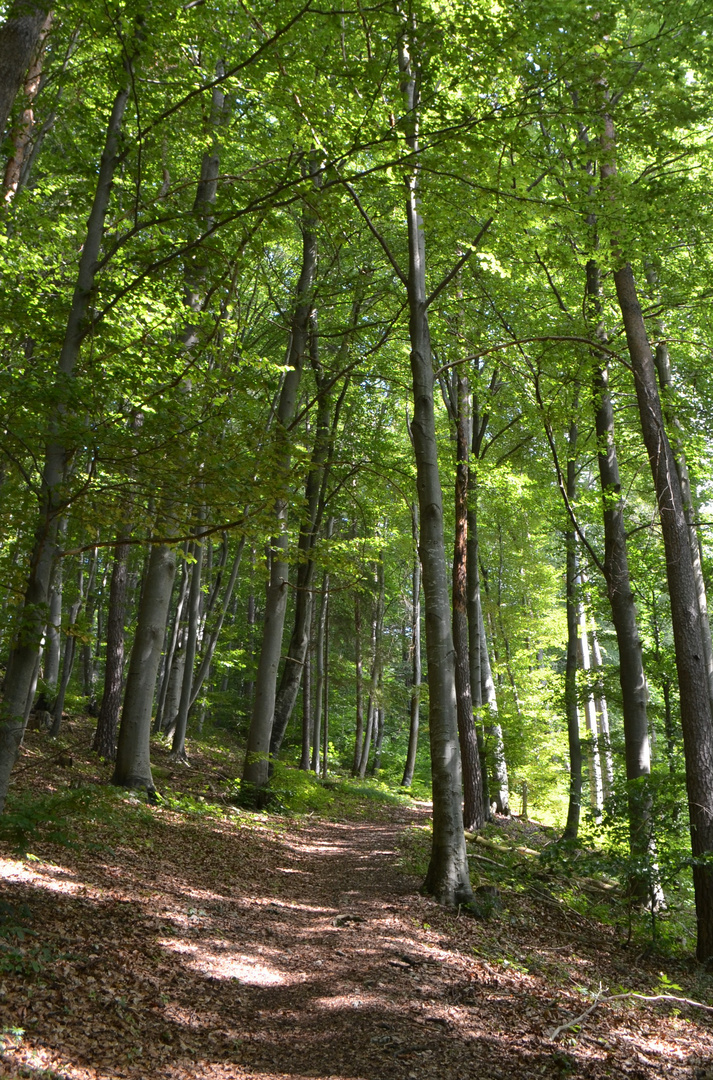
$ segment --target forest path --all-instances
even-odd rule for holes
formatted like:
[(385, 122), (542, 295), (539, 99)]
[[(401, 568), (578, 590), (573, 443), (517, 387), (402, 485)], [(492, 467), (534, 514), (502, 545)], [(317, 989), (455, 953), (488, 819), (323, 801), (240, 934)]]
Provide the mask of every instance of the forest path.
[[(511, 1077), (686, 1077), (706, 1076), (713, 1057), (712, 1022), (701, 1013), (678, 1017), (629, 1004), (598, 1010), (574, 1039), (554, 1044), (547, 1032), (580, 1014), (591, 1001), (577, 987), (621, 984), (650, 991), (656, 965), (635, 969), (611, 930), (514, 893), (499, 916), (485, 923), (448, 913), (418, 894), (419, 879), (399, 870), (399, 847), (410, 827), (427, 823), (425, 809), (396, 808), (392, 820), (339, 822), (317, 819), (195, 819), (159, 809), (149, 824), (102, 853), (55, 848), (52, 861), (0, 860), (7, 900), (28, 906), (52, 957), (14, 981), (0, 975), (0, 1002), (6, 1034), (0, 1056), (0, 1076), (97, 1080), (118, 1076), (146, 1080), (306, 1080), (313, 1077), (347, 1080), (500, 1080)], [(10, 1025), (25, 1034), (7, 1034)]]

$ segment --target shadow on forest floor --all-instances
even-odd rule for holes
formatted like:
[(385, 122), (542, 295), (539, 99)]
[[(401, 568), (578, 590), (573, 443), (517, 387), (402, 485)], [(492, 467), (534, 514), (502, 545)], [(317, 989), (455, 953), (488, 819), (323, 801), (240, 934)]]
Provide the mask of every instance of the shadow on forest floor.
[[(703, 1077), (713, 1062), (712, 1019), (698, 1011), (625, 1002), (602, 1006), (555, 1042), (548, 1033), (584, 1012), (599, 987), (652, 992), (662, 963), (624, 951), (615, 931), (528, 892), (503, 893), (504, 909), (484, 923), (455, 915), (418, 894), (419, 879), (399, 870), (399, 839), (409, 827), (427, 824), (426, 811), (396, 807), (391, 821), (339, 822), (236, 814), (232, 820), (186, 816), (160, 808), (110, 849), (44, 847), (28, 860), (6, 853), (0, 864), (4, 898), (31, 932), (15, 970), (0, 972), (0, 1074), (11, 1077), (189, 1079), (341, 1077), (368, 1080), (443, 1080), (545, 1077)], [(690, 985), (696, 969), (679, 964), (674, 976)]]

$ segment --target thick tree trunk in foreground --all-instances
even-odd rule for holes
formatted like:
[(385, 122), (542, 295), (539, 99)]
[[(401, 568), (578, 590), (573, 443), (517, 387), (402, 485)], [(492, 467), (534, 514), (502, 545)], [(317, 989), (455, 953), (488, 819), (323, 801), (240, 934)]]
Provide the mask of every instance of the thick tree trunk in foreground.
[[(648, 340), (631, 266), (625, 263), (614, 275), (618, 301), (621, 309), (635, 381), (642, 431), (655, 485), (665, 550), (680, 699), (692, 848), (694, 860), (713, 854), (713, 725), (696, 580), (692, 564), (688, 522), (686, 518), (683, 495), (673, 453), (666, 433), (656, 379), (654, 360)], [(713, 868), (709, 865), (694, 865), (693, 874), (698, 929), (697, 954), (699, 961), (713, 957)]]
[[(4, 805), (10, 778), (24, 730), (27, 703), (37, 674), (40, 644), (46, 622), (53, 563), (56, 555), (59, 520), (63, 510), (63, 485), (68, 451), (62, 440), (62, 429), (67, 407), (61, 403), (56, 407), (46, 448), (39, 498), (39, 509), (22, 616), (22, 635), (13, 643), (7, 668), (2, 705), (0, 709), (0, 813)], [(93, 288), (117, 159), (120, 132), (129, 96), (128, 71), (114, 100), (86, 233), (78, 268), (73, 298), (57, 368), (57, 392), (72, 378), (86, 327), (86, 319)], [(67, 396), (63, 388), (59, 399)]]
[[(443, 523), (443, 500), (439, 473), (434, 408), (434, 378), (427, 308), (424, 226), (418, 210), (418, 172), (416, 166), (407, 179), (407, 207), (409, 262), (407, 285), (414, 408), (412, 425), (421, 523), (420, 548), (423, 577), (429, 693), (429, 724), (433, 793), (433, 841), (429, 866), (423, 888), (441, 903), (451, 906), (472, 901), (462, 814), (462, 792), (455, 683), (455, 658), (452, 638)], [(399, 43), (399, 64), (409, 151), (417, 155), (419, 97), (417, 71), (410, 55), (410, 36), (415, 28), (408, 22)]]
[(154, 790), (150, 762), (151, 713), (161, 654), (163, 646), (176, 564), (175, 550), (163, 544), (156, 544), (152, 546), (140, 604), (136, 630), (129, 665), (118, 743), (115, 767), (112, 782), (117, 785), (130, 788), (144, 788), (151, 794)]
[(129, 544), (119, 542), (114, 549), (114, 560), (110, 585), (104, 690), (92, 749), (107, 760), (114, 760), (121, 699), (124, 661), (124, 645)]

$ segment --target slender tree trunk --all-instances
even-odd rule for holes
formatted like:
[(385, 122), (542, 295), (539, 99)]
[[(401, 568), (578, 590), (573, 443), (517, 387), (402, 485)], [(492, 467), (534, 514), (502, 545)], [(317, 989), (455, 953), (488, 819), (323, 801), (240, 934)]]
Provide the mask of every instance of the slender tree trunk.
[(124, 645), (129, 544), (120, 541), (114, 548), (114, 561), (110, 585), (104, 689), (92, 749), (107, 760), (114, 761), (122, 690), (124, 661)]
[[(218, 616), (210, 631), (199, 666), (193, 681), (191, 693), (190, 708), (194, 705), (210, 669), (211, 664), (233, 593), (238, 576), (245, 543), (245, 537), (240, 538)], [(253, 602), (253, 625), (254, 623), (254, 597), (251, 593), (251, 598)]]
[(603, 665), (603, 660), (596, 627), (592, 626), (591, 634), (593, 667), (597, 674), (595, 689), (595, 701), (600, 748), (600, 752), (603, 760), (603, 791), (605, 800), (612, 796), (614, 784), (614, 775), (607, 699), (604, 692), (604, 686), (602, 681)]
[(184, 670), (180, 699), (172, 745), (171, 756), (177, 760), (186, 761), (185, 738), (192, 695), (194, 669), (200, 617), (202, 566), (204, 545), (198, 540), (193, 543), (193, 563), (188, 605), (188, 620), (185, 651)]
[[(629, 787), (630, 846), (634, 857), (645, 857), (649, 849), (650, 797), (637, 782), (650, 775), (650, 753), (647, 712), (647, 690), (636, 608), (630, 581), (624, 513), (615, 437), (614, 416), (609, 387), (609, 371), (600, 354), (594, 352), (593, 389), (605, 543), (604, 569), (608, 595), (617, 641), (624, 727), (626, 775)], [(587, 263), (587, 296), (598, 340), (606, 340), (601, 314), (599, 265), (593, 259)]]
[(166, 730), (172, 732), (178, 705), (178, 700), (171, 696), (173, 678), (175, 670), (175, 661), (181, 645), (180, 637), (182, 628), (183, 611), (188, 593), (189, 579), (188, 563), (186, 558), (187, 545), (183, 553), (180, 587), (167, 646), (163, 659), (163, 669), (153, 727), (154, 735)]
[(358, 776), (361, 754), (361, 750), (364, 731), (363, 680), (363, 668), (361, 630), (361, 598), (357, 592), (354, 599), (355, 614), (354, 620), (355, 648), (356, 701), (356, 724), (354, 753), (352, 767), (352, 776)]
[(589, 738), (588, 761), (590, 792), (590, 805), (596, 817), (600, 817), (603, 810), (603, 782), (595, 700), (591, 687), (591, 677), (592, 667), (590, 654), (586, 612), (582, 590), (581, 574), (577, 577), (577, 612), (579, 628), (579, 656), (581, 669), (585, 678), (590, 684), (587, 690), (584, 702), (585, 722)]
[[(424, 226), (419, 211), (419, 175), (416, 163), (407, 177), (408, 268), (407, 287), (414, 407), (412, 427), (416, 463), (421, 527), (420, 548), (424, 587), (429, 695), (429, 724), (433, 793), (433, 838), (430, 862), (423, 889), (443, 904), (451, 906), (472, 901), (462, 815), (462, 786), (458, 739), (454, 652), (451, 629), (443, 522), (443, 500), (439, 473), (434, 408), (434, 380), (427, 305)], [(418, 162), (419, 78), (416, 59), (410, 55), (415, 46), (416, 29), (412, 16), (403, 16), (404, 25), (399, 42), (399, 61), (407, 146)]]
[[(509, 799), (509, 781), (502, 729), (498, 719), (498, 705), (496, 691), (491, 666), (485, 622), (481, 606), (480, 615), (480, 660), (482, 701), (486, 717), (484, 725), (492, 756), (493, 775), (490, 791), (497, 813), (508, 816), (510, 812)], [(487, 593), (487, 578), (481, 566), (484, 585)]]
[(402, 783), (402, 787), (410, 787), (413, 781), (417, 753), (420, 715), (420, 700), (422, 673), (421, 664), (421, 635), (420, 631), (421, 613), (420, 595), (421, 587), (421, 570), (418, 549), (418, 507), (415, 502), (411, 508), (413, 547), (412, 596), (411, 658), (410, 720), (408, 749)]
[[(269, 750), (274, 716), (278, 668), (280, 659), (287, 598), (288, 564), (287, 501), (281, 496), (275, 501), (276, 536), (272, 545), (271, 569), (264, 618), (262, 643), (258, 665), (255, 695), (248, 737), (243, 779), (246, 788), (257, 792), (267, 784), (269, 773)], [(284, 486), (289, 482), (291, 454), (288, 429), (295, 412), (304, 356), (308, 342), (311, 305), (310, 298), (317, 262), (317, 249), (314, 219), (305, 211), (302, 228), (303, 245), (302, 264), (297, 293), (297, 304), (292, 324), (287, 366), (277, 409), (277, 455), (279, 479)]]
[(480, 762), (471, 696), (467, 608), (467, 509), (470, 403), (470, 393), (466, 378), (459, 373), (457, 380), (456, 473), (455, 490), (455, 536), (452, 575), (452, 629), (455, 652), (455, 679), (459, 741), (463, 774), (463, 790), (464, 794), (463, 819), (465, 829), (470, 830), (482, 827), (484, 819)]
[(322, 768), (321, 773), (323, 781), (327, 779), (328, 771), (329, 731), (329, 693), (330, 687), (329, 648), (330, 639), (329, 630), (329, 622), (330, 604), (328, 575), (325, 575), (325, 597), (324, 644), (323, 648), (324, 662), (323, 693), (324, 697), (323, 712), (322, 757)]
[[(481, 771), (481, 783), (483, 799), (483, 820), (490, 821), (491, 815), (486, 748), (481, 728), (482, 724), (483, 686), (481, 655), (481, 643), (484, 633), (480, 588), (477, 512), (477, 487), (475, 483), (475, 471), (472, 467), (469, 471), (468, 507), (467, 575), (468, 597), (468, 630), (471, 691)], [(478, 460), (473, 446), (473, 461)]]
[[(51, 423), (40, 488), (39, 509), (22, 617), (23, 632), (13, 645), (7, 667), (0, 719), (0, 812), (3, 808), (11, 773), (23, 734), (27, 701), (38, 667), (38, 655), (45, 624), (53, 564), (56, 553), (58, 526), (64, 506), (63, 483), (66, 471), (67, 451), (61, 432), (68, 407), (60, 402)], [(93, 288), (117, 159), (120, 132), (129, 96), (129, 60), (125, 79), (115, 97), (111, 113), (93, 201), (79, 263), (73, 298), (58, 362), (57, 386), (64, 388), (73, 375), (86, 328), (86, 319)], [(0, 119), (4, 126), (3, 105), (0, 101)], [(9, 39), (0, 43), (0, 57)], [(22, 77), (28, 63), (23, 61)]]
[(379, 700), (379, 687), (381, 676), (382, 657), (381, 652), (385, 598), (384, 556), (382, 552), (377, 563), (376, 574), (376, 595), (372, 613), (371, 636), (371, 655), (372, 659), (367, 707), (367, 718), (359, 763), (358, 774), (360, 778), (365, 778), (367, 771), (372, 739), (375, 733), (375, 723)]
[(114, 784), (130, 788), (144, 788), (151, 796), (154, 791), (150, 762), (151, 713), (161, 653), (163, 647), (176, 563), (175, 550), (162, 543), (152, 546), (138, 614), (137, 625), (130, 659), (119, 734), (115, 768), (112, 780)]
[[(563, 838), (567, 840), (577, 839), (580, 818), (582, 789), (582, 755), (577, 688), (578, 637), (577, 564), (576, 536), (573, 530), (565, 532), (566, 560), (566, 602), (567, 624), (567, 648), (565, 672), (565, 706), (567, 722), (570, 766), (569, 800), (567, 818)], [(571, 422), (568, 439), (567, 484), (567, 496), (571, 506), (576, 496), (576, 454), (578, 431), (576, 423)]]
[(325, 667), (325, 645), (328, 602), (328, 594), (329, 576), (325, 571), (323, 578), (317, 627), (316, 654), (316, 680), (313, 741), (311, 767), (315, 773), (319, 773), (319, 763), (322, 734), (322, 724), (324, 697)]
[[(308, 647), (305, 655), (303, 681), (302, 743), (300, 765), (301, 770), (306, 771), (310, 770), (310, 744), (313, 722), (311, 704), (311, 654), (310, 641), (308, 641)], [(310, 637), (311, 635), (311, 619), (310, 621)]]

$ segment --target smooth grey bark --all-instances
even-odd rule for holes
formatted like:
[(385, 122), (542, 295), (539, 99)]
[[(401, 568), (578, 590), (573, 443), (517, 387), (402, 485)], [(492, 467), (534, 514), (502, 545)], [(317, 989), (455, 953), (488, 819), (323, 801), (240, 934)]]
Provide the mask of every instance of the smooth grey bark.
[(22, 85), (31, 62), (38, 52), (44, 35), (49, 28), (50, 5), (37, 0), (13, 0), (7, 13), (5, 21), (0, 28), (0, 140), (4, 133), (17, 95)]
[(152, 544), (138, 615), (136, 630), (129, 665), (112, 784), (130, 788), (144, 788), (151, 795), (154, 791), (150, 761), (151, 713), (161, 654), (163, 646), (176, 565), (176, 550), (164, 544)]
[(6, 674), (0, 717), (0, 812), (4, 805), (10, 778), (24, 730), (26, 704), (38, 666), (39, 649), (46, 621), (53, 562), (56, 556), (59, 521), (64, 507), (63, 483), (65, 479), (68, 449), (63, 443), (62, 430), (67, 408), (65, 404), (67, 381), (72, 378), (85, 332), (90, 300), (95, 284), (96, 272), (117, 161), (120, 131), (129, 97), (129, 75), (132, 61), (127, 60), (121, 84), (113, 102), (93, 200), (79, 262), (74, 292), (57, 366), (57, 385), (60, 402), (56, 407), (46, 448), (39, 495), (39, 508), (21, 622), (21, 631), (12, 646)]
[(408, 260), (407, 290), (414, 410), (412, 426), (420, 513), (420, 549), (423, 579), (429, 695), (429, 724), (433, 793), (433, 842), (424, 890), (443, 904), (451, 906), (472, 901), (462, 814), (462, 791), (455, 683), (455, 658), (452, 638), (443, 523), (443, 502), (438, 463), (434, 402), (434, 377), (427, 307), (425, 242), (424, 227), (419, 210), (419, 74), (416, 58), (411, 55), (415, 43), (416, 29), (413, 17), (403, 15), (403, 27), (397, 46), (407, 145), (414, 163), (406, 179), (407, 190)]
[(417, 753), (420, 716), (420, 701), (422, 674), (421, 659), (421, 570), (418, 549), (418, 507), (415, 502), (411, 507), (413, 550), (411, 621), (411, 668), (409, 741), (402, 783), (402, 787), (410, 787), (413, 781)]
[(118, 727), (123, 679), (125, 635), (126, 601), (128, 574), (129, 543), (119, 542), (114, 549), (114, 559), (110, 584), (108, 613), (104, 689), (92, 749), (107, 760), (114, 761), (116, 749), (116, 735)]
[[(261, 646), (256, 677), (255, 693), (243, 772), (243, 783), (246, 789), (256, 792), (265, 787), (269, 774), (269, 750), (274, 716), (278, 667), (280, 659), (287, 598), (288, 566), (287, 499), (282, 494), (275, 500), (275, 518), (277, 533), (271, 545), (270, 575), (267, 593)], [(308, 345), (311, 304), (310, 299), (317, 263), (317, 247), (314, 218), (305, 210), (302, 225), (302, 264), (297, 290), (297, 301), (291, 328), (291, 338), (287, 360), (287, 372), (284, 377), (277, 408), (275, 429), (277, 478), (280, 486), (285, 487), (289, 482), (291, 460), (289, 426), (294, 416), (305, 353)], [(317, 161), (313, 159), (311, 165), (313, 176), (317, 174)]]
[(180, 760), (186, 760), (185, 739), (192, 694), (194, 669), (201, 611), (201, 592), (204, 545), (197, 539), (193, 544), (193, 563), (188, 603), (188, 618), (184, 656), (184, 669), (179, 703), (172, 743), (171, 757)]
[(594, 672), (597, 672), (595, 686), (595, 701), (599, 739), (603, 764), (602, 774), (603, 792), (605, 800), (610, 797), (613, 792), (614, 780), (614, 773), (611, 744), (608, 706), (601, 677), (604, 665), (596, 627), (592, 625), (591, 634), (592, 648), (591, 652)]
[(164, 703), (164, 710), (161, 731), (172, 740), (175, 732), (185, 671), (185, 645), (186, 625), (182, 622), (178, 632), (178, 637), (169, 670), (168, 685)]
[(66, 638), (62, 661), (62, 670), (55, 701), (52, 709), (53, 721), (49, 733), (51, 737), (57, 737), (60, 732), (66, 693), (73, 670), (76, 656), (76, 637), (73, 632), (82, 604), (82, 596), (72, 604), (69, 612)]
[[(582, 761), (577, 686), (578, 646), (578, 621), (577, 581), (578, 577), (576, 535), (573, 529), (568, 529), (565, 534), (566, 562), (566, 591), (567, 645), (565, 669), (565, 701), (570, 765), (569, 774), (569, 796), (567, 818), (563, 836), (565, 840), (577, 839), (580, 819), (582, 791)], [(576, 459), (578, 432), (577, 424), (573, 421), (569, 427), (566, 491), (569, 504), (573, 505), (576, 495)]]

